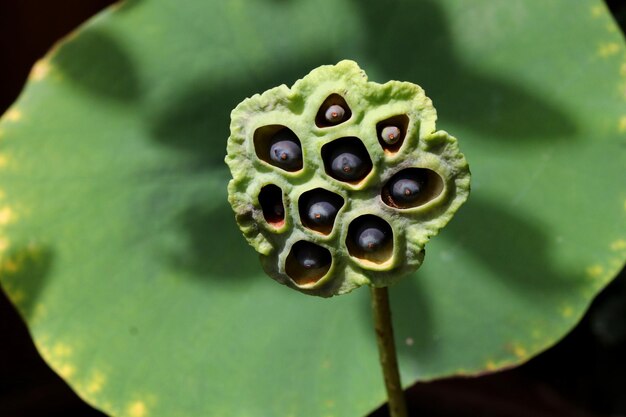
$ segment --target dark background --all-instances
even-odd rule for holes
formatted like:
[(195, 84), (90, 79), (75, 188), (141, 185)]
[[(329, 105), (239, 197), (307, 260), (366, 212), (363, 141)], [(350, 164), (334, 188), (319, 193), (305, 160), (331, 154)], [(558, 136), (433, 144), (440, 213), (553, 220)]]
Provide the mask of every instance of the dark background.
[[(408, 390), (407, 395), (411, 415), (424, 417), (463, 416), (500, 417), (613, 417), (626, 416), (626, 269), (599, 295), (580, 324), (557, 345), (516, 369), (478, 378), (453, 378), (430, 383), (418, 383)], [(34, 348), (27, 329), (4, 294), (0, 290), (0, 417), (105, 416), (81, 401), (59, 377), (47, 367)], [(33, 64), (59, 39), (77, 27), (82, 22), (114, 1), (108, 0), (0, 0), (0, 115), (4, 112), (17, 97)], [(626, 26), (626, 2), (622, 0), (605, 0), (624, 32)], [(387, 416), (386, 407), (382, 407), (369, 417)]]

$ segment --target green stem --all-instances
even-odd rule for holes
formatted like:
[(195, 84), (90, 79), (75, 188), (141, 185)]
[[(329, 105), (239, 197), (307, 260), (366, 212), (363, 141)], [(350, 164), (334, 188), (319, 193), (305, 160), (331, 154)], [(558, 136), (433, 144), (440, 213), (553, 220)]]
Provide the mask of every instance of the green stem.
[(377, 337), (379, 356), (384, 378), (388, 399), (390, 417), (407, 417), (407, 411), (406, 402), (400, 379), (391, 318), (391, 313), (389, 303), (388, 290), (386, 287), (380, 288), (371, 287), (372, 305), (374, 320), (374, 325)]

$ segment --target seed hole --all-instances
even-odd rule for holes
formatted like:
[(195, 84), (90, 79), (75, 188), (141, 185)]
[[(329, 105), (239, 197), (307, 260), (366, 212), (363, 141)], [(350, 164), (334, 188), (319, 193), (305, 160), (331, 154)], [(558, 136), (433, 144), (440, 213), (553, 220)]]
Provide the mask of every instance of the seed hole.
[(320, 280), (330, 269), (332, 258), (329, 250), (313, 243), (305, 241), (298, 241), (292, 247), (286, 261), (286, 273), (297, 285), (306, 286), (314, 284)]
[(287, 171), (294, 172), (300, 170), (303, 166), (301, 142), (293, 131), (286, 127), (281, 125), (269, 125), (258, 128), (255, 132), (253, 141), (257, 157), (267, 163)]
[(390, 225), (384, 220), (379, 217), (372, 215), (364, 215), (353, 220), (348, 229), (348, 233), (346, 243), (350, 255), (357, 258), (379, 264), (383, 263), (391, 258), (393, 250), (393, 233)]
[(302, 223), (305, 227), (326, 235), (331, 234), (336, 216), (338, 212), (344, 204), (344, 199), (339, 195), (321, 188), (317, 188), (306, 192), (301, 195), (298, 202), (300, 217)]
[(282, 191), (277, 185), (269, 184), (262, 188), (258, 196), (258, 200), (263, 212), (264, 217), (267, 223), (276, 228), (279, 228), (283, 226), (285, 222), (285, 212), (282, 195)]
[(321, 151), (326, 173), (330, 176), (340, 181), (352, 183), (357, 183), (367, 176), (372, 168), (372, 162), (365, 146), (360, 139), (353, 137), (345, 137), (333, 141), (324, 145)]
[(378, 123), (376, 127), (378, 140), (384, 151), (392, 154), (397, 152), (401, 147), (405, 138), (409, 123), (409, 118), (405, 115), (398, 115), (389, 118)]
[(443, 190), (444, 186), (443, 179), (433, 170), (422, 168), (409, 168), (396, 173), (384, 186), (382, 190), (381, 196), (384, 203), (393, 208), (404, 209), (418, 207), (427, 203), (438, 197)]
[(333, 126), (340, 124), (350, 119), (352, 113), (347, 103), (343, 97), (337, 94), (332, 94), (328, 97), (327, 97), (320, 107), (316, 116), (315, 122), (317, 126), (321, 128)]

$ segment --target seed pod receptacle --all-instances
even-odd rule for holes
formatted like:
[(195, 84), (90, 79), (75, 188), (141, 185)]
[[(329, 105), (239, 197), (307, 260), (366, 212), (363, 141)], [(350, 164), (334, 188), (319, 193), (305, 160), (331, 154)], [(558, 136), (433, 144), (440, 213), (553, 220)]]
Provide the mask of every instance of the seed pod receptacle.
[[(420, 87), (409, 82), (391, 81), (384, 84), (370, 82), (355, 62), (342, 61), (335, 65), (317, 67), (290, 88), (282, 85), (244, 100), (232, 112), (226, 160), (233, 177), (228, 186), (229, 198), (238, 224), (248, 242), (259, 252), (264, 270), (276, 280), (304, 293), (326, 297), (346, 293), (362, 285), (387, 286), (420, 267), (424, 257), (424, 246), (451, 218), (468, 197), (470, 188), (470, 170), (455, 138), (444, 131), (435, 131), (436, 111)], [(332, 223), (319, 226), (308, 210), (312, 196), (318, 200), (327, 194), (336, 210)], [(379, 224), (381, 230), (371, 229)]]

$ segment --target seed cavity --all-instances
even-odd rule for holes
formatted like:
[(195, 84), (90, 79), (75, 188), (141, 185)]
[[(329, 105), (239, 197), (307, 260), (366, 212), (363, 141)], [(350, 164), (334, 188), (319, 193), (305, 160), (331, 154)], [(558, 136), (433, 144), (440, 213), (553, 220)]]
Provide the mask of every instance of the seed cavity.
[(275, 228), (279, 228), (283, 226), (285, 222), (285, 210), (283, 200), (283, 194), (281, 189), (277, 186), (273, 184), (268, 184), (263, 187), (260, 192), (258, 198), (259, 203), (262, 209), (264, 218), (269, 225)]
[(320, 107), (316, 116), (315, 122), (318, 127), (323, 128), (337, 125), (349, 120), (352, 114), (350, 108), (344, 98), (338, 94), (332, 94), (326, 98)]
[(322, 188), (316, 188), (302, 194), (299, 199), (298, 204), (301, 222), (306, 227), (310, 229), (326, 235), (331, 234), (335, 219), (339, 211), (344, 204), (344, 199), (339, 195)]
[(372, 168), (372, 162), (367, 150), (361, 140), (355, 137), (347, 137), (338, 139), (323, 146), (321, 151), (326, 173), (333, 178), (343, 182), (358, 183), (368, 175)]
[(351, 256), (364, 260), (378, 264), (382, 264), (391, 258), (393, 251), (393, 232), (390, 225), (383, 219), (374, 215), (367, 214), (357, 218), (349, 225), (346, 245)]
[(381, 194), (381, 198), (385, 204), (391, 207), (399, 209), (407, 209), (421, 206), (433, 200), (439, 196), (443, 190), (444, 186), (443, 180), (435, 171), (424, 168), (409, 168), (401, 171), (392, 176), (383, 187)]
[(287, 274), (298, 286), (310, 286), (316, 283), (328, 273), (332, 262), (332, 258), (329, 250), (318, 245), (307, 241), (298, 241), (292, 247), (287, 257), (285, 268)]
[(376, 127), (377, 131), (377, 136), (380, 144), (384, 151), (389, 154), (394, 154), (399, 150), (404, 142), (409, 123), (409, 119), (407, 115), (397, 115), (384, 120), (378, 123)]
[(289, 172), (299, 171), (303, 166), (303, 162), (301, 142), (295, 133), (288, 128), (282, 125), (269, 125), (258, 128), (254, 134), (254, 146), (257, 157), (265, 162)]

